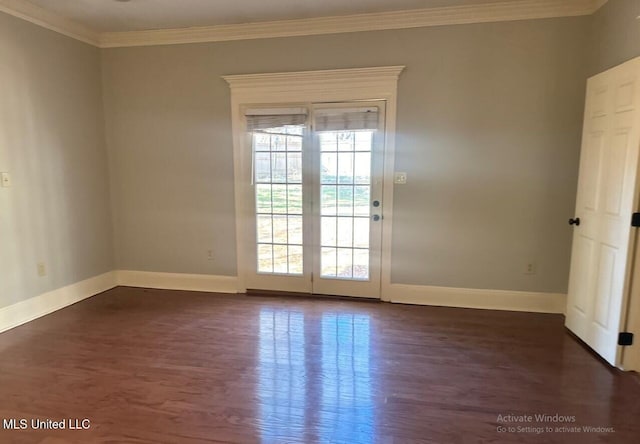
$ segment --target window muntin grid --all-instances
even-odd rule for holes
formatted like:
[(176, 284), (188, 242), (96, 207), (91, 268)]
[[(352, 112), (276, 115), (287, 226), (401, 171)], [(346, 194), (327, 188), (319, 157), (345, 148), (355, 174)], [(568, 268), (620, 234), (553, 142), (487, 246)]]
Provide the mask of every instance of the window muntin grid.
[(332, 131), (319, 133), (321, 170), (320, 175), (320, 247), (321, 277), (326, 278), (361, 280), (368, 280), (370, 276), (369, 261), (369, 235), (371, 180), (371, 156), (374, 131)]
[(253, 132), (252, 137), (256, 211), (257, 273), (297, 275), (303, 275), (303, 249), (302, 184), (303, 177), (302, 149), (304, 125), (290, 125), (282, 127)]

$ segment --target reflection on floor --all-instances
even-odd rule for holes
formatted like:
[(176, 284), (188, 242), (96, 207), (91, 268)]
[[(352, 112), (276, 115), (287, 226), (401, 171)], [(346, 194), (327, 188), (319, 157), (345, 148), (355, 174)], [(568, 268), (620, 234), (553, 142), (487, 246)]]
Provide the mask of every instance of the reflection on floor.
[(322, 351), (321, 360), (322, 374), (335, 376), (323, 378), (321, 382), (321, 406), (320, 430), (328, 433), (320, 438), (320, 442), (335, 442), (339, 440), (350, 442), (374, 442), (374, 423), (375, 407), (371, 394), (372, 380), (370, 369), (370, 319), (368, 315), (340, 314), (323, 314), (321, 319)]
[(279, 437), (285, 436), (302, 440), (305, 430), (305, 414), (307, 407), (306, 393), (307, 375), (305, 366), (304, 317), (303, 313), (263, 309), (260, 314), (259, 355), (258, 369), (259, 377), (257, 396), (261, 413), (262, 442), (278, 442)]
[[(284, 437), (299, 442), (306, 442), (306, 430), (313, 420), (307, 422), (307, 413), (317, 416), (320, 442), (335, 442), (339, 440), (353, 443), (374, 441), (374, 405), (371, 392), (372, 382), (370, 371), (370, 316), (364, 315), (325, 313), (320, 320), (321, 342), (321, 374), (327, 376), (317, 380), (310, 379), (305, 367), (315, 365), (314, 361), (305, 359), (306, 340), (304, 314), (300, 312), (265, 308), (260, 313), (259, 367), (258, 399), (260, 404), (263, 443), (277, 443)], [(311, 325), (309, 331), (318, 331), (318, 326)]]
[[(124, 288), (117, 288), (0, 335), (0, 443), (213, 443), (379, 443), (383, 444), (458, 443), (639, 443), (640, 389), (636, 376), (617, 372), (596, 358), (564, 330), (562, 316), (398, 305), (353, 301), (288, 297), (256, 297)], [(90, 419), (89, 430), (10, 430), (11, 419), (74, 420)], [(571, 422), (554, 422), (555, 415), (573, 417)], [(532, 423), (517, 419), (528, 415), (534, 416)], [(549, 415), (551, 419), (536, 419), (534, 415)]]

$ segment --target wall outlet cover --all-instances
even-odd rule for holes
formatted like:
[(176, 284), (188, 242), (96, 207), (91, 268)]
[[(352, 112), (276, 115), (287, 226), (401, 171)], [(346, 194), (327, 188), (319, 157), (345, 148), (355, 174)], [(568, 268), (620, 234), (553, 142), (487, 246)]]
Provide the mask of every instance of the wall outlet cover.
[(395, 172), (394, 175), (394, 184), (406, 184), (407, 182), (407, 173), (405, 172)]
[(0, 174), (0, 184), (1, 186), (6, 188), (11, 187), (11, 178), (9, 173), (7, 172), (3, 172), (1, 173)]

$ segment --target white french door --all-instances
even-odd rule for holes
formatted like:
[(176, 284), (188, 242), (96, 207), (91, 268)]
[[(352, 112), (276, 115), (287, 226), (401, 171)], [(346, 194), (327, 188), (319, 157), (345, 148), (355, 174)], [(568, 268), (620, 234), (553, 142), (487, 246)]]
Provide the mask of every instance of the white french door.
[(270, 290), (376, 298), (380, 297), (380, 258), (382, 223), (382, 172), (384, 144), (384, 101), (351, 103), (313, 104), (296, 108), (259, 108), (246, 110), (248, 161), (244, 164), (251, 169), (250, 182), (245, 188), (252, 206), (247, 218), (248, 252), (245, 267), (247, 289)]
[(638, 205), (638, 159), (640, 143), (640, 57), (593, 77), (588, 82), (578, 189), (575, 217), (569, 221), (574, 227), (573, 246), (567, 308), (566, 326), (612, 365), (619, 365), (621, 348), (618, 344), (618, 333), (624, 329), (626, 304), (630, 285), (632, 248), (634, 234), (631, 227), (631, 214)]

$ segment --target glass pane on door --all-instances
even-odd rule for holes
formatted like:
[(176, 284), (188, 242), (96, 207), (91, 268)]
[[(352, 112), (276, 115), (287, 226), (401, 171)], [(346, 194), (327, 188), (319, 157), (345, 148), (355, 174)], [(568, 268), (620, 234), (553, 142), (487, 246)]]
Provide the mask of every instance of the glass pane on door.
[(263, 274), (303, 275), (303, 192), (302, 187), (303, 179), (302, 148), (304, 125), (288, 125), (287, 126), (252, 132), (253, 161), (255, 188), (257, 256), (257, 272)]
[(369, 260), (370, 217), (371, 179), (371, 159), (373, 136), (373, 131), (360, 130), (358, 131), (324, 131), (319, 133), (320, 159), (321, 170), (320, 175), (320, 271), (323, 278), (358, 280), (366, 280), (370, 279)]

